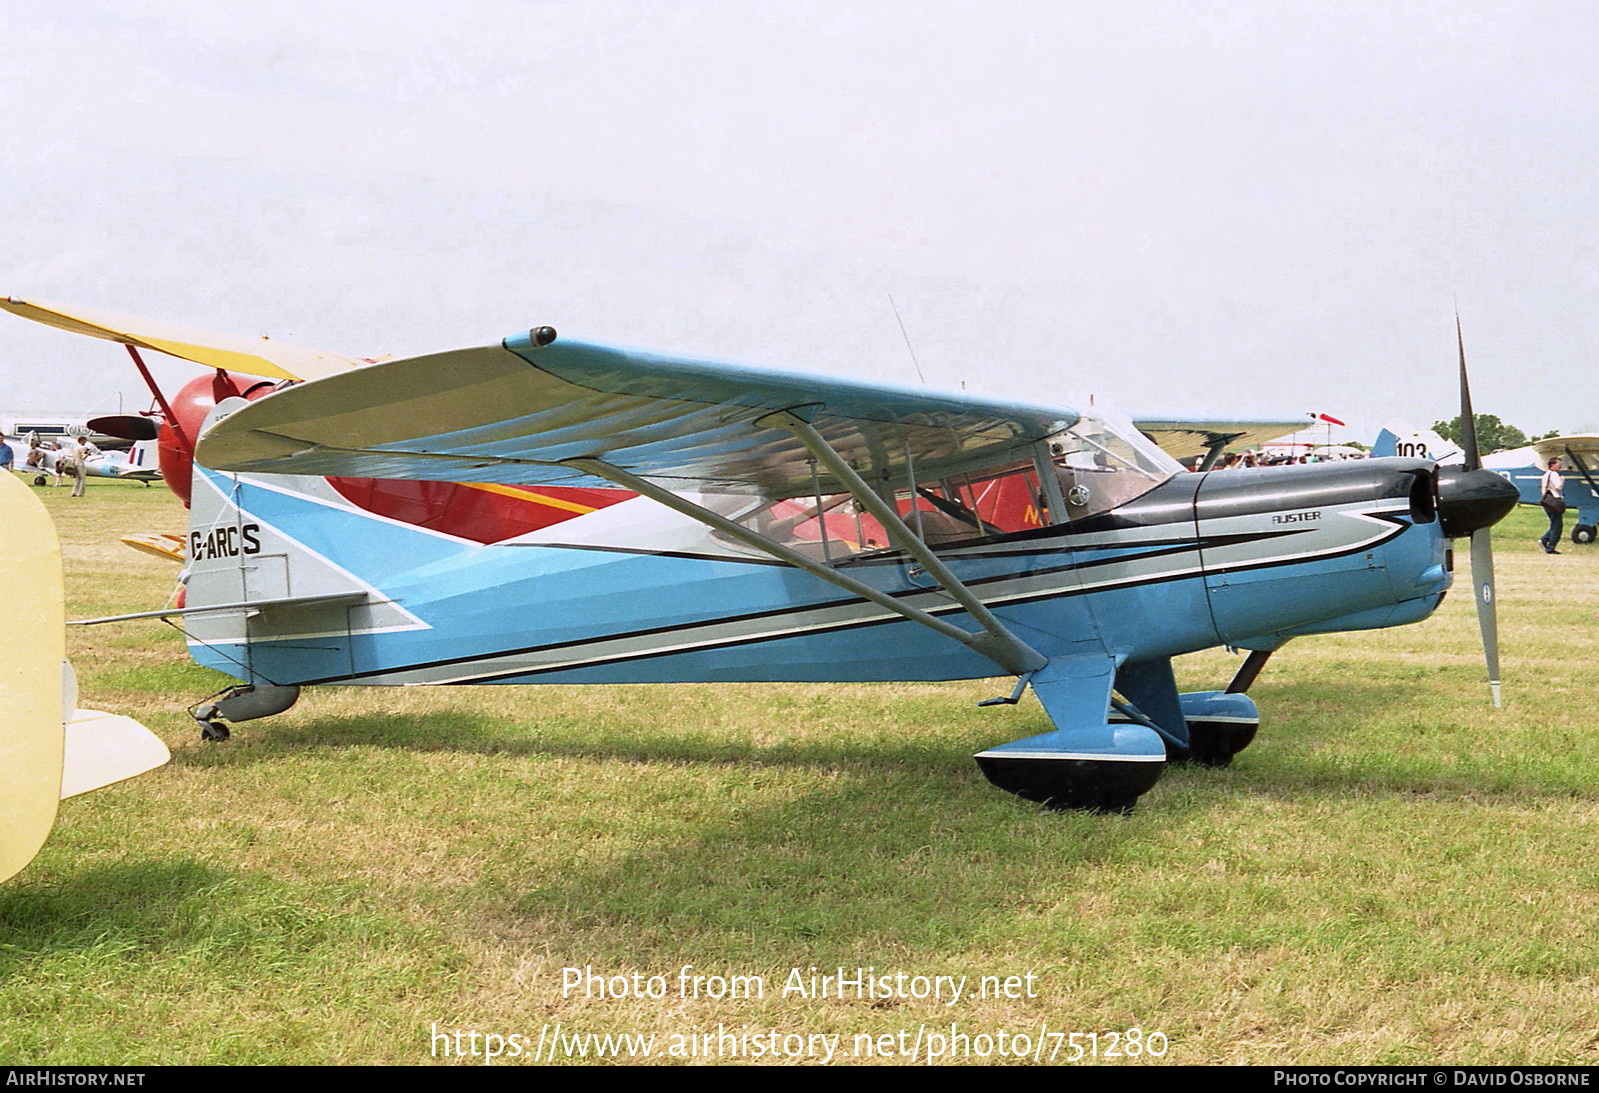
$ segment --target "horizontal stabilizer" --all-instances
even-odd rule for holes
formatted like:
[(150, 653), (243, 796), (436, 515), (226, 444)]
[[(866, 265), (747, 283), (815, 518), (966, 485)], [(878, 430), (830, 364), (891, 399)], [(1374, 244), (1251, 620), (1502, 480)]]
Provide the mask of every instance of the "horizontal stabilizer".
[(181, 608), (177, 607), (121, 615), (69, 621), (66, 625), (90, 625), (146, 619), (199, 615), (242, 610), (258, 610), (268, 608), (288, 608), (357, 603), (367, 600), (368, 594), (363, 591), (349, 591), (327, 594), (246, 600)]
[(65, 727), (65, 744), (60, 796), (62, 800), (139, 775), (164, 764), (171, 758), (167, 747), (153, 732), (132, 718), (79, 708)]
[(185, 542), (183, 537), (168, 533), (148, 533), (121, 537), (120, 541), (131, 548), (154, 556), (181, 563), (185, 560)]

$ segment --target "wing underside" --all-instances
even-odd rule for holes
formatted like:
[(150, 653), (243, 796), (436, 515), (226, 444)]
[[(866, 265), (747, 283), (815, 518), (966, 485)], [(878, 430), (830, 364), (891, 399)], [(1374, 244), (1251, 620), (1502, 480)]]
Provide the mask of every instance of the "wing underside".
[(786, 413), (809, 423), (868, 483), (890, 488), (905, 479), (908, 464), (917, 476), (964, 471), (1030, 457), (1032, 445), (1078, 421), (1073, 410), (1005, 403), (561, 340), (541, 347), (526, 335), (493, 346), (386, 362), (279, 392), (253, 402), (215, 425), (202, 440), (197, 455), (205, 466), (234, 471), (574, 486), (608, 485), (568, 461), (599, 460), (677, 488), (756, 493), (776, 497), (840, 491), (841, 485), (791, 433), (767, 420)]
[(1136, 426), (1176, 460), (1187, 461), (1205, 455), (1218, 446), (1224, 450), (1235, 451), (1258, 447), (1306, 425), (1304, 418), (1268, 420), (1230, 420), (1218, 417), (1194, 419), (1180, 419), (1173, 417), (1150, 417), (1134, 414), (1133, 418)]
[(1591, 466), (1599, 457), (1599, 435), (1583, 434), (1540, 439), (1532, 444), (1538, 455), (1540, 465), (1546, 465), (1551, 458), (1567, 458), (1573, 455), (1579, 456)]

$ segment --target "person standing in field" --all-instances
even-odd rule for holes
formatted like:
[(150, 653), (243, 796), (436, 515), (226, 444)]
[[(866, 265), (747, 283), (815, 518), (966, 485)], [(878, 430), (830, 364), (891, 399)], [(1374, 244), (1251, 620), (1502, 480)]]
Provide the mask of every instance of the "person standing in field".
[(70, 453), (64, 453), (65, 458), (69, 458), (74, 482), (71, 497), (84, 497), (87, 475), (87, 462), (89, 458), (100, 454), (99, 449), (89, 442), (86, 436), (78, 435)]
[(1546, 473), (1542, 477), (1540, 487), (1541, 504), (1549, 519), (1549, 528), (1539, 540), (1547, 554), (1559, 554), (1557, 547), (1563, 533), (1563, 522), (1566, 505), (1563, 498), (1564, 480), (1561, 474), (1561, 460), (1557, 457), (1548, 461)]

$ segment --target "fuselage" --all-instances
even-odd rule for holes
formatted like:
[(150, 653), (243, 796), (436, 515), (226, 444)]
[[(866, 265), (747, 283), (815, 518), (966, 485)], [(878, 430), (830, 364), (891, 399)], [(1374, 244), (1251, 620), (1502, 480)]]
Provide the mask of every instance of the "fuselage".
[[(147, 482), (159, 480), (161, 475), (154, 456), (154, 445), (147, 442), (132, 445), (128, 450), (97, 452), (85, 460), (85, 474), (90, 477), (129, 479)], [(69, 438), (68, 442), (58, 449), (42, 448), (30, 449), (27, 443), (19, 439), (9, 441), (15, 454), (14, 468), (19, 471), (39, 475), (56, 475), (66, 473), (64, 466), (76, 457), (73, 438)]]
[[(994, 676), (995, 664), (968, 647), (720, 536), (641, 497), (500, 543), (481, 545), (358, 509), (320, 479), (204, 473), (196, 483), (189, 583), (191, 605), (353, 590), (368, 594), (360, 605), (195, 616), (188, 622), (195, 659), (253, 682), (399, 684), (934, 680)], [(1004, 622), (1047, 658), (1110, 654), (1120, 662), (1168, 657), (1222, 644), (1270, 650), (1299, 634), (1397, 625), (1430, 615), (1451, 583), (1450, 551), (1433, 503), (1433, 464), (1425, 460), (1387, 459), (1271, 470), (1177, 475), (1107, 511), (1058, 524), (940, 543), (938, 555)], [(976, 627), (957, 604), (899, 550), (874, 550), (837, 561), (840, 571), (966, 629)], [(699, 495), (700, 504), (732, 511), (740, 497)]]
[[(1542, 499), (1542, 481), (1547, 469), (1534, 448), (1528, 447), (1494, 454), (1483, 458), (1484, 466), (1498, 474), (1517, 489), (1520, 503), (1538, 506)], [(1574, 512), (1578, 523), (1592, 527), (1599, 523), (1599, 490), (1588, 466), (1574, 467), (1569, 456), (1563, 460), (1564, 466), (1561, 472), (1563, 483), (1562, 496), (1568, 508)]]

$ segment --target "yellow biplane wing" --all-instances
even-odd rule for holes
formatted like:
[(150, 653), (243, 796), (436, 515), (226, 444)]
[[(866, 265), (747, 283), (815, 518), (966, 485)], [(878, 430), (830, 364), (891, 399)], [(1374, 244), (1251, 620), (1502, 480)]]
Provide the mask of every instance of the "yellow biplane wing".
[(25, 318), (71, 332), (165, 353), (207, 367), (271, 378), (305, 380), (324, 378), (360, 367), (363, 362), (337, 354), (270, 339), (207, 331), (85, 308), (3, 297), (0, 308)]

